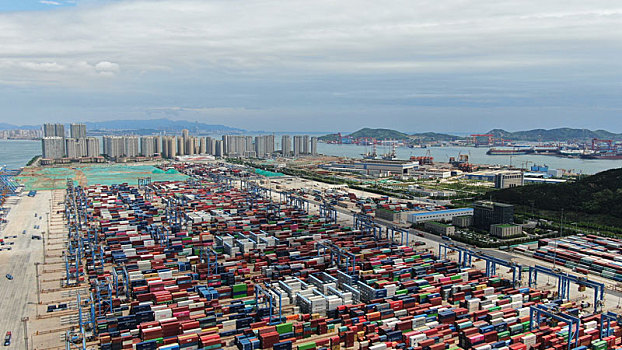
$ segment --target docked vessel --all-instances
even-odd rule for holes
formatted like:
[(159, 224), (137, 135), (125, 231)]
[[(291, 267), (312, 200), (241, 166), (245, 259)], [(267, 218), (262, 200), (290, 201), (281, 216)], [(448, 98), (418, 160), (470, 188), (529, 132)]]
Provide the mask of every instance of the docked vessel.
[(387, 153), (382, 155), (382, 159), (385, 160), (393, 160), (397, 158), (396, 153), (396, 146), (397, 145), (393, 144), (391, 153)]
[(533, 148), (518, 147), (514, 147), (512, 148), (491, 148), (485, 153), (488, 155), (522, 155), (529, 154), (534, 152)]
[(596, 159), (617, 160), (622, 160), (622, 153), (616, 152), (608, 152), (604, 153), (598, 153), (582, 154), (579, 158), (586, 159)]
[(367, 152), (363, 154), (362, 153), (363, 159), (369, 159), (374, 160), (378, 158), (377, 149), (376, 151), (376, 146), (374, 143), (373, 147), (373, 151), (370, 153), (371, 152)]

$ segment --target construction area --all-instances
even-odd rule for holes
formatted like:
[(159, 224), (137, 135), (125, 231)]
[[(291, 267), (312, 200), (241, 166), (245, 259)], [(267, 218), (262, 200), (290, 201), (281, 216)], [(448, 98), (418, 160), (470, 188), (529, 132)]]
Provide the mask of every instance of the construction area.
[(503, 258), (446, 241), (438, 241), (394, 225), (324, 203), (310, 201), (287, 190), (280, 190), (252, 170), (223, 163), (201, 164), (176, 163), (171, 166), (184, 177), (182, 181), (154, 181), (152, 176), (137, 177), (135, 182), (96, 184), (69, 178), (62, 189), (40, 191), (33, 197), (13, 197), (4, 236), (13, 250), (0, 252), (3, 273), (15, 276), (2, 291), (3, 329), (13, 331), (12, 345), (36, 349), (242, 349), (403, 349), (428, 350), (455, 349), (618, 349), (622, 343), (622, 329), (614, 310), (621, 297), (600, 281), (545, 266), (527, 264), (528, 260)]
[(127, 183), (136, 184), (139, 178), (150, 177), (154, 181), (183, 181), (187, 177), (173, 169), (168, 169), (164, 170), (154, 166), (156, 163), (151, 164), (139, 163), (129, 163), (127, 164), (77, 164), (71, 167), (27, 167), (18, 176), (16, 180), (25, 185), (25, 190), (46, 190), (65, 189), (67, 179), (71, 179), (75, 184), (83, 187), (98, 184), (107, 185)]

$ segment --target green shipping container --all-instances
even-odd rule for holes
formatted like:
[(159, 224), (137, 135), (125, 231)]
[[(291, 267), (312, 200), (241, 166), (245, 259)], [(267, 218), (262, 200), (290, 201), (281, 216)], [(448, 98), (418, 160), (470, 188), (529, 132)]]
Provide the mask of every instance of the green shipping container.
[(277, 332), (280, 334), (293, 332), (293, 324), (291, 323), (286, 323), (278, 325), (276, 327)]
[(311, 342), (311, 343), (302, 344), (297, 346), (297, 349), (300, 350), (306, 350), (315, 348), (316, 346), (315, 342)]
[(247, 285), (244, 283), (240, 283), (242, 284), (238, 284), (234, 285), (232, 289), (234, 293), (236, 292), (240, 292), (248, 290), (247, 289)]

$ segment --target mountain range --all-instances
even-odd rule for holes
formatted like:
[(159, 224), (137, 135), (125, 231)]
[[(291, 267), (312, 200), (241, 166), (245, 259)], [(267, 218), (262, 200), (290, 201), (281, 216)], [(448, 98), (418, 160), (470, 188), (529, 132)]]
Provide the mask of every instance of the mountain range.
[[(571, 142), (582, 142), (589, 141), (593, 139), (622, 140), (622, 134), (618, 134), (603, 130), (597, 130), (566, 128), (557, 128), (555, 129), (537, 129), (512, 132), (501, 129), (495, 129), (491, 130), (486, 134), (492, 134), (495, 138), (516, 141), (522, 141), (539, 142), (548, 141)], [(380, 129), (364, 128), (349, 134), (343, 134), (341, 135), (353, 138), (373, 138), (379, 140), (399, 140), (416, 139), (424, 142), (439, 141), (452, 141), (467, 138), (459, 136), (447, 134), (430, 132), (408, 134), (399, 131), (388, 129)], [(320, 137), (321, 141), (337, 141), (338, 134), (331, 134)]]
[[(137, 120), (113, 120), (97, 122), (84, 122), (88, 130), (89, 134), (124, 132), (130, 131), (139, 134), (149, 134), (163, 132), (177, 133), (184, 129), (189, 129), (193, 134), (208, 133), (243, 133), (245, 130), (217, 124), (207, 124), (199, 122), (186, 121), (182, 120), (172, 120), (161, 118), (163, 119)], [(28, 126), (30, 125), (19, 126), (6, 123), (0, 123), (0, 130), (15, 129), (36, 129), (41, 128), (41, 125)]]
[(196, 134), (207, 133), (219, 133), (223, 132), (232, 133), (243, 133), (245, 130), (218, 124), (207, 124), (195, 121), (173, 120), (162, 118), (163, 119), (140, 120), (120, 120), (97, 122), (85, 122), (88, 131), (136, 131), (142, 134), (162, 132), (169, 132), (174, 133), (179, 132), (184, 129), (188, 129), (192, 133)]
[(516, 141), (532, 141), (536, 142), (549, 141), (587, 141), (593, 139), (601, 139), (622, 140), (622, 134), (618, 134), (603, 130), (576, 129), (570, 128), (558, 128), (554, 129), (536, 129), (524, 131), (511, 132), (500, 129), (494, 129), (489, 131), (488, 134), (492, 134), (497, 138), (501, 138)]
[(0, 130), (6, 130), (23, 129), (21, 130), (28, 129), (39, 129), (42, 127), (39, 125), (25, 125), (19, 126), (11, 124), (5, 123), (0, 123)]

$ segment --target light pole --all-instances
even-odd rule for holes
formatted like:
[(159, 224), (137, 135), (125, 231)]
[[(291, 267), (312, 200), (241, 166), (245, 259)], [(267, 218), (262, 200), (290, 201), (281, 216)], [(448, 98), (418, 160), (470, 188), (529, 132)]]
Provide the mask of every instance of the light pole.
[(559, 240), (562, 236), (563, 238), (563, 216), (564, 210), (562, 207), (561, 212), (560, 222), (559, 239), (558, 239), (555, 241), (554, 256), (553, 266), (554, 270), (556, 267), (556, 263), (557, 257), (556, 258), (557, 252), (557, 247), (559, 243)]
[(42, 235), (42, 239), (43, 243), (42, 241), (43, 247), (42, 246), (43, 253), (43, 262), (45, 265), (46, 259), (46, 250), (45, 235)]
[(28, 344), (28, 334), (27, 323), (29, 319), (28, 317), (22, 317), (21, 320), (23, 322), (24, 332), (25, 350), (27, 350), (29, 349)]
[[(50, 232), (50, 218), (51, 208), (50, 206), (50, 211), (46, 213), (47, 219), (47, 228), (46, 232), (49, 240)], [(51, 204), (50, 205), (51, 207)], [(45, 247), (45, 244), (44, 245)]]
[(34, 263), (35, 267), (36, 277), (37, 295), (37, 304), (39, 304), (41, 303), (40, 298), (40, 282), (38, 270), (39, 262), (36, 262)]

